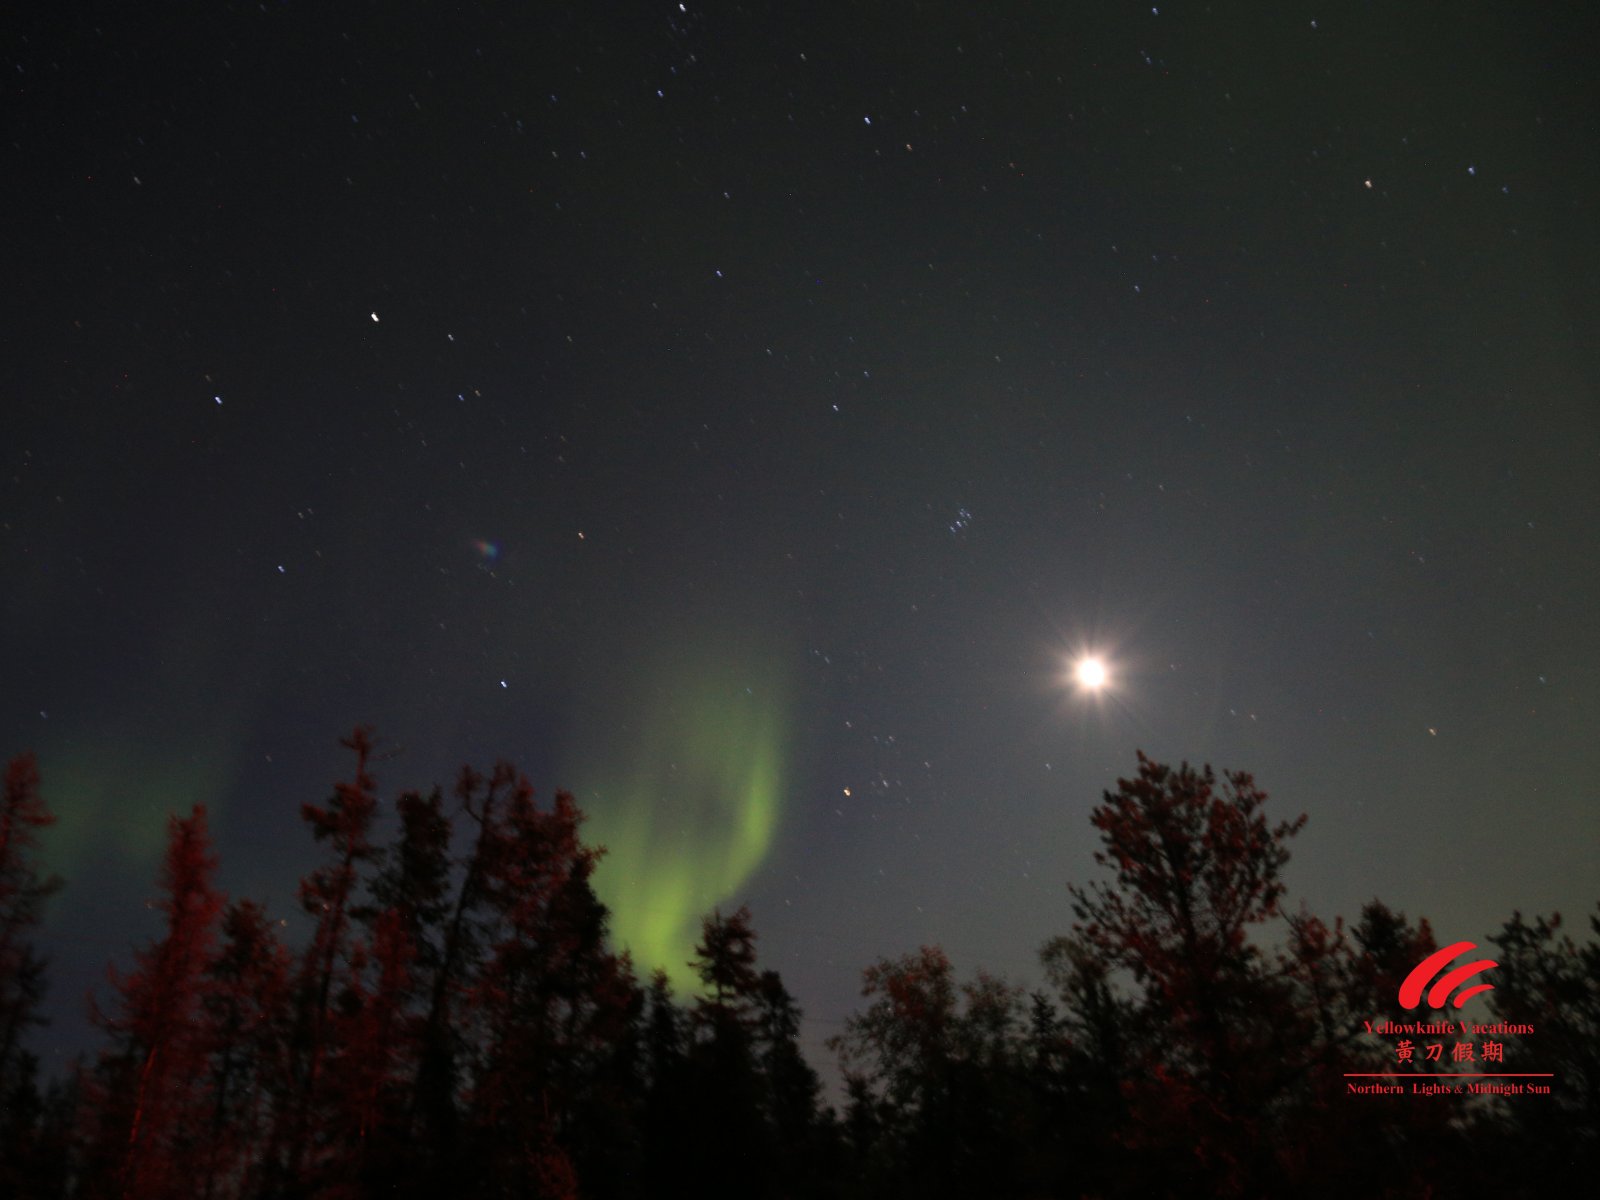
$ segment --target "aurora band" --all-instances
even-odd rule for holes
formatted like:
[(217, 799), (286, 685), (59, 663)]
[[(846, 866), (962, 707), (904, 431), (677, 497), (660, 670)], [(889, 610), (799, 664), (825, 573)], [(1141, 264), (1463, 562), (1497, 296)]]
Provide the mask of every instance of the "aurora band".
[(661, 968), (680, 991), (699, 987), (690, 966), (704, 916), (733, 899), (766, 857), (778, 825), (784, 774), (784, 740), (787, 729), (787, 689), (780, 658), (726, 636), (687, 640), (654, 658), (635, 693), (591, 709), (579, 739), (581, 757), (565, 775), (589, 817), (584, 840), (607, 849), (594, 879), (597, 893), (610, 909), (613, 943), (630, 951), (641, 978)]

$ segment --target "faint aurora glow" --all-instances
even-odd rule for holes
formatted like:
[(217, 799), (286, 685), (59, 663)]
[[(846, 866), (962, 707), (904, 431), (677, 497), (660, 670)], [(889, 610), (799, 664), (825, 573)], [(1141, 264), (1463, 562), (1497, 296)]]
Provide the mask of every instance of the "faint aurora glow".
[(734, 898), (769, 853), (779, 821), (784, 769), (787, 710), (783, 673), (773, 655), (743, 653), (725, 637), (689, 640), (665, 655), (642, 677), (639, 694), (595, 715), (603, 723), (585, 733), (581, 760), (568, 778), (590, 819), (585, 839), (608, 850), (595, 877), (596, 891), (612, 910), (612, 932), (618, 944), (631, 950), (640, 975), (663, 968), (679, 989), (698, 986), (689, 967), (703, 916)]

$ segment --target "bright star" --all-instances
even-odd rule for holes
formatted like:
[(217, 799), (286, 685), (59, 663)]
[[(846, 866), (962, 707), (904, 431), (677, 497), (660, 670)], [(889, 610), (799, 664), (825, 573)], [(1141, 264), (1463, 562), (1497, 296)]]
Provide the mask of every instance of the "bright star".
[(1089, 691), (1098, 691), (1105, 687), (1109, 679), (1109, 673), (1105, 663), (1097, 657), (1084, 657), (1076, 663), (1074, 674), (1079, 685)]

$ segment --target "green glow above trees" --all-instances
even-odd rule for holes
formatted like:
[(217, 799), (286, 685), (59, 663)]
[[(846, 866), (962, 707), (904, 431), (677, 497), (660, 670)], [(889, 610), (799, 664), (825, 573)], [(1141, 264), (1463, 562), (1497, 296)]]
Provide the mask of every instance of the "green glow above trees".
[(608, 849), (595, 878), (596, 891), (613, 911), (612, 930), (617, 944), (630, 950), (641, 973), (664, 968), (678, 988), (698, 987), (689, 965), (704, 915), (731, 899), (761, 864), (773, 841), (779, 820), (787, 723), (785, 682), (776, 657), (722, 637), (709, 644), (692, 640), (661, 656), (640, 694), (602, 714), (607, 723), (584, 740), (582, 761), (568, 777), (590, 819), (584, 840)]
[(47, 794), (60, 821), (44, 849), (47, 861), (70, 882), (108, 865), (146, 877), (160, 859), (167, 816), (201, 802), (210, 803), (214, 813), (225, 807), (217, 801), (236, 780), (237, 760), (232, 743), (223, 738), (191, 749), (144, 744), (127, 737), (105, 737), (85, 746), (43, 745), (39, 757)]

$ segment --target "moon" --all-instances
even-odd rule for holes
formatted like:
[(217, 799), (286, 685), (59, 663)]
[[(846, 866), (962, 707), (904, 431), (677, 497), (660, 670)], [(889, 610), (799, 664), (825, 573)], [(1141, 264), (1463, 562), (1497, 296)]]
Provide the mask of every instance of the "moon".
[(1075, 667), (1075, 677), (1080, 686), (1090, 691), (1098, 691), (1105, 687), (1109, 680), (1109, 673), (1104, 661), (1096, 657), (1086, 657), (1079, 660)]

